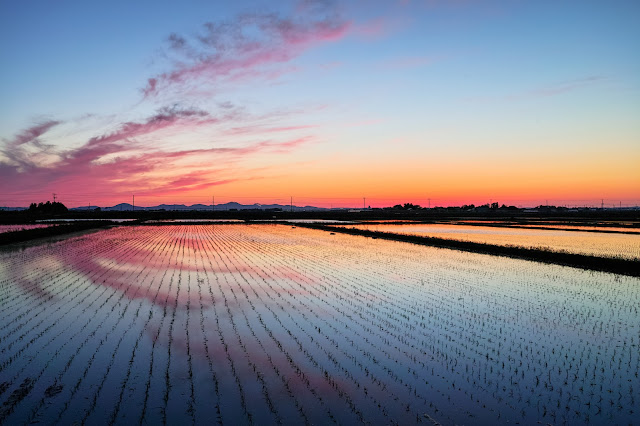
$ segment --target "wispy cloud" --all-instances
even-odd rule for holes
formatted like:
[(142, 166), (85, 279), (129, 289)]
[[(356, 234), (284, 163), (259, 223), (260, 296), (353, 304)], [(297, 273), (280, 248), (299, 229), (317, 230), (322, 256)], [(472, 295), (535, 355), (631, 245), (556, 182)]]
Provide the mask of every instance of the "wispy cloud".
[(303, 2), (299, 4), (299, 9), (307, 12), (292, 18), (280, 16), (274, 13), (244, 13), (229, 21), (206, 23), (194, 37), (173, 33), (167, 38), (167, 48), (172, 61), (171, 70), (149, 78), (142, 92), (146, 98), (156, 97), (168, 92), (189, 90), (190, 85), (208, 85), (213, 86), (223, 81), (234, 81), (259, 77), (268, 79), (277, 77), (288, 69), (273, 69), (272, 66), (289, 62), (311, 47), (318, 44), (338, 40), (344, 37), (352, 26), (352, 22), (342, 19), (336, 8), (327, 2)]
[[(294, 115), (310, 112), (310, 108), (281, 108), (252, 115), (242, 105), (209, 97), (204, 102), (200, 95), (215, 93), (219, 88), (233, 89), (238, 81), (275, 78), (296, 69), (293, 59), (315, 46), (341, 39), (356, 30), (353, 23), (342, 18), (339, 8), (331, 1), (306, 0), (298, 2), (290, 17), (274, 13), (244, 13), (228, 21), (206, 23), (193, 35), (170, 34), (166, 40), (168, 71), (149, 78), (143, 90), (144, 99), (137, 107), (149, 100), (159, 103), (178, 102), (161, 108), (146, 118), (133, 120), (122, 119), (114, 124), (111, 120), (123, 115), (114, 114), (109, 120), (110, 129), (86, 134), (91, 129), (81, 128), (82, 139), (75, 138), (73, 148), (62, 137), (47, 133), (64, 122), (56, 120), (37, 122), (0, 143), (0, 192), (9, 196), (30, 193), (57, 193), (93, 194), (97, 191), (113, 194), (123, 193), (152, 194), (192, 191), (254, 178), (247, 167), (258, 154), (264, 163), (264, 155), (282, 156), (320, 139), (315, 134), (316, 124), (290, 122)], [(213, 112), (183, 105), (207, 105)], [(65, 126), (78, 128), (79, 123), (69, 119)], [(178, 142), (189, 141), (187, 147), (175, 148)], [(196, 142), (189, 139), (196, 133)], [(265, 170), (271, 167), (267, 160)]]
[(506, 97), (507, 100), (516, 100), (539, 97), (550, 97), (564, 94), (592, 86), (609, 79), (606, 76), (600, 75), (587, 76), (589, 77), (580, 78), (534, 89), (526, 92), (512, 95)]
[[(171, 150), (161, 149), (153, 144), (140, 142), (140, 138), (170, 129), (218, 124), (236, 119), (232, 114), (224, 120), (199, 109), (187, 109), (174, 106), (161, 109), (155, 114), (140, 122), (125, 122), (114, 131), (91, 138), (81, 146), (56, 152), (52, 161), (42, 162), (37, 159), (50, 146), (42, 143), (35, 144), (29, 152), (19, 148), (34, 141), (55, 125), (51, 122), (34, 124), (3, 144), (4, 159), (0, 157), (0, 192), (10, 196), (28, 192), (42, 192), (93, 193), (97, 188), (114, 194), (135, 191), (140, 194), (177, 193), (181, 191), (191, 191), (251, 178), (243, 172), (238, 162), (260, 153), (285, 154), (316, 139), (310, 135), (286, 139), (266, 139), (240, 145), (227, 146), (215, 140), (210, 148)], [(274, 134), (296, 129), (303, 130), (312, 126), (292, 126), (279, 128), (266, 128)]]
[(248, 126), (236, 127), (230, 129), (226, 133), (230, 135), (249, 134), (281, 133), (285, 132), (289, 132), (303, 130), (307, 130), (319, 127), (318, 125), (302, 125), (290, 126), (272, 127), (268, 127), (261, 125), (252, 125)]
[(22, 131), (11, 140), (5, 141), (0, 151), (7, 160), (0, 165), (6, 167), (14, 167), (17, 171), (26, 173), (38, 168), (47, 167), (40, 160), (45, 153), (58, 157), (57, 165), (63, 164), (69, 167), (81, 167), (86, 163), (94, 162), (109, 154), (121, 154), (132, 149), (143, 148), (136, 142), (137, 138), (170, 128), (181, 126), (185, 127), (204, 126), (218, 122), (217, 118), (212, 117), (208, 112), (196, 109), (185, 109), (173, 104), (173, 106), (161, 108), (157, 113), (141, 122), (125, 122), (112, 132), (91, 138), (82, 146), (72, 149), (58, 149), (53, 151), (53, 144), (44, 144), (40, 139), (48, 130), (61, 122), (51, 121), (36, 124)]
[(210, 116), (207, 111), (196, 109), (184, 109), (177, 105), (169, 107), (164, 107), (158, 110), (156, 114), (150, 117), (145, 122), (127, 122), (121, 125), (119, 129), (112, 133), (91, 139), (88, 145), (94, 145), (130, 139), (154, 132), (180, 124), (195, 124), (204, 125), (216, 123), (218, 120)]
[(53, 120), (49, 120), (39, 123), (35, 124), (16, 135), (14, 139), (10, 141), (9, 146), (15, 147), (29, 143), (38, 143), (38, 138), (47, 132), (53, 127), (61, 123), (60, 121)]
[(478, 102), (483, 103), (511, 101), (519, 101), (538, 98), (553, 97), (562, 95), (588, 88), (609, 80), (609, 77), (602, 75), (595, 75), (591, 76), (578, 78), (525, 91), (502, 96), (476, 96), (463, 99), (468, 102)]
[(44, 154), (48, 154), (54, 147), (50, 145), (44, 144), (40, 138), (52, 128), (60, 124), (60, 121), (52, 120), (48, 120), (43, 122), (37, 123), (25, 129), (18, 134), (11, 140), (4, 140), (0, 149), (0, 153), (11, 162), (21, 167), (29, 167)]

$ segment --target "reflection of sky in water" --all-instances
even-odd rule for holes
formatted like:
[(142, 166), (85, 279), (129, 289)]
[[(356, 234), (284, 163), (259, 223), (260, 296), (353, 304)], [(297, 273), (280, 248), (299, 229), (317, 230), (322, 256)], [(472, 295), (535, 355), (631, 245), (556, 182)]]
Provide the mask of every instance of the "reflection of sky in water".
[[(25, 398), (4, 420), (13, 423), (49, 419), (63, 422), (98, 421), (100, 413), (114, 413), (119, 422), (140, 422), (151, 422), (197, 420), (220, 417), (227, 422), (244, 422), (249, 417), (273, 423), (279, 419), (320, 423), (333, 416), (339, 422), (413, 422), (425, 413), (443, 423), (524, 421), (571, 422), (587, 420), (630, 422), (629, 412), (605, 403), (596, 408), (600, 385), (621, 394), (625, 409), (639, 405), (629, 399), (629, 373), (638, 369), (638, 305), (640, 298), (639, 279), (528, 262), (276, 225), (168, 225), (110, 229), (51, 244), (0, 253), (0, 369), (0, 383), (9, 383), (0, 400), (4, 404), (26, 378), (36, 379), (32, 397)], [(54, 382), (64, 386), (56, 397), (42, 399), (43, 391)], [(579, 377), (564, 384), (565, 375)]]
[(464, 225), (425, 224), (376, 225), (349, 225), (350, 228), (424, 236), (455, 239), (483, 243), (531, 247), (546, 248), (576, 253), (609, 257), (620, 257), (628, 259), (640, 259), (640, 235), (552, 230), (499, 227)]
[(595, 226), (586, 226), (564, 225), (558, 225), (554, 224), (544, 225), (528, 224), (526, 225), (518, 225), (523, 227), (532, 228), (554, 228), (576, 230), (585, 230), (603, 232), (608, 232), (612, 231), (620, 233), (640, 233), (640, 229), (636, 228), (627, 227)]

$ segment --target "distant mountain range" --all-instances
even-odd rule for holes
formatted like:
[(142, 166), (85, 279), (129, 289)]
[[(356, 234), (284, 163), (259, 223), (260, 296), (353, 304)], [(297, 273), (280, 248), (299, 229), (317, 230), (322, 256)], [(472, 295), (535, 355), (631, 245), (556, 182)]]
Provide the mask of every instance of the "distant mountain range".
[[(267, 210), (280, 209), (288, 211), (319, 211), (328, 209), (312, 206), (295, 206), (275, 204), (253, 204), (247, 205), (234, 202), (230, 202), (222, 204), (215, 204), (215, 211), (242, 210)], [(144, 210), (145, 211), (159, 210), (174, 211), (212, 211), (212, 205), (196, 204), (188, 206), (183, 204), (159, 204), (161, 205), (147, 207), (135, 206), (136, 211)], [(121, 203), (117, 205), (109, 207), (100, 207), (104, 211), (131, 211), (135, 208), (129, 203)], [(82, 206), (69, 209), (73, 211), (80, 211), (97, 208), (95, 206)]]

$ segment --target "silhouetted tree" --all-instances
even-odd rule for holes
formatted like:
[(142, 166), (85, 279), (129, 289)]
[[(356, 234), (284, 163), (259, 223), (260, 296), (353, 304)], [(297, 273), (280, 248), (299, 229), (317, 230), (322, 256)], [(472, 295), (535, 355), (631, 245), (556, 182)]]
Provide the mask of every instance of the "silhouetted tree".
[(63, 214), (69, 211), (68, 210), (67, 207), (63, 204), (59, 202), (52, 202), (48, 201), (45, 203), (40, 202), (36, 206), (36, 203), (31, 203), (28, 211), (31, 213), (46, 214)]

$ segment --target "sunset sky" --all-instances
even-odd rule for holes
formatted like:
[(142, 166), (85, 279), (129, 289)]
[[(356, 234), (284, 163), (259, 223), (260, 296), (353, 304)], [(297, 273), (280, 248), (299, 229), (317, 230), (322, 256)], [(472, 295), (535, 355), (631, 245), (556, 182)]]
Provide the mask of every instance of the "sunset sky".
[(288, 204), (291, 195), (296, 205), (345, 206), (382, 206), (405, 202), (436, 205), (484, 204), (491, 200), (517, 205), (564, 204), (640, 205), (640, 1), (467, 1), (461, 0), (244, 2), (186, 1), (0, 1), (0, 206), (22, 206), (56, 197), (69, 207), (129, 202), (149, 206), (163, 203), (206, 204), (227, 202)]

